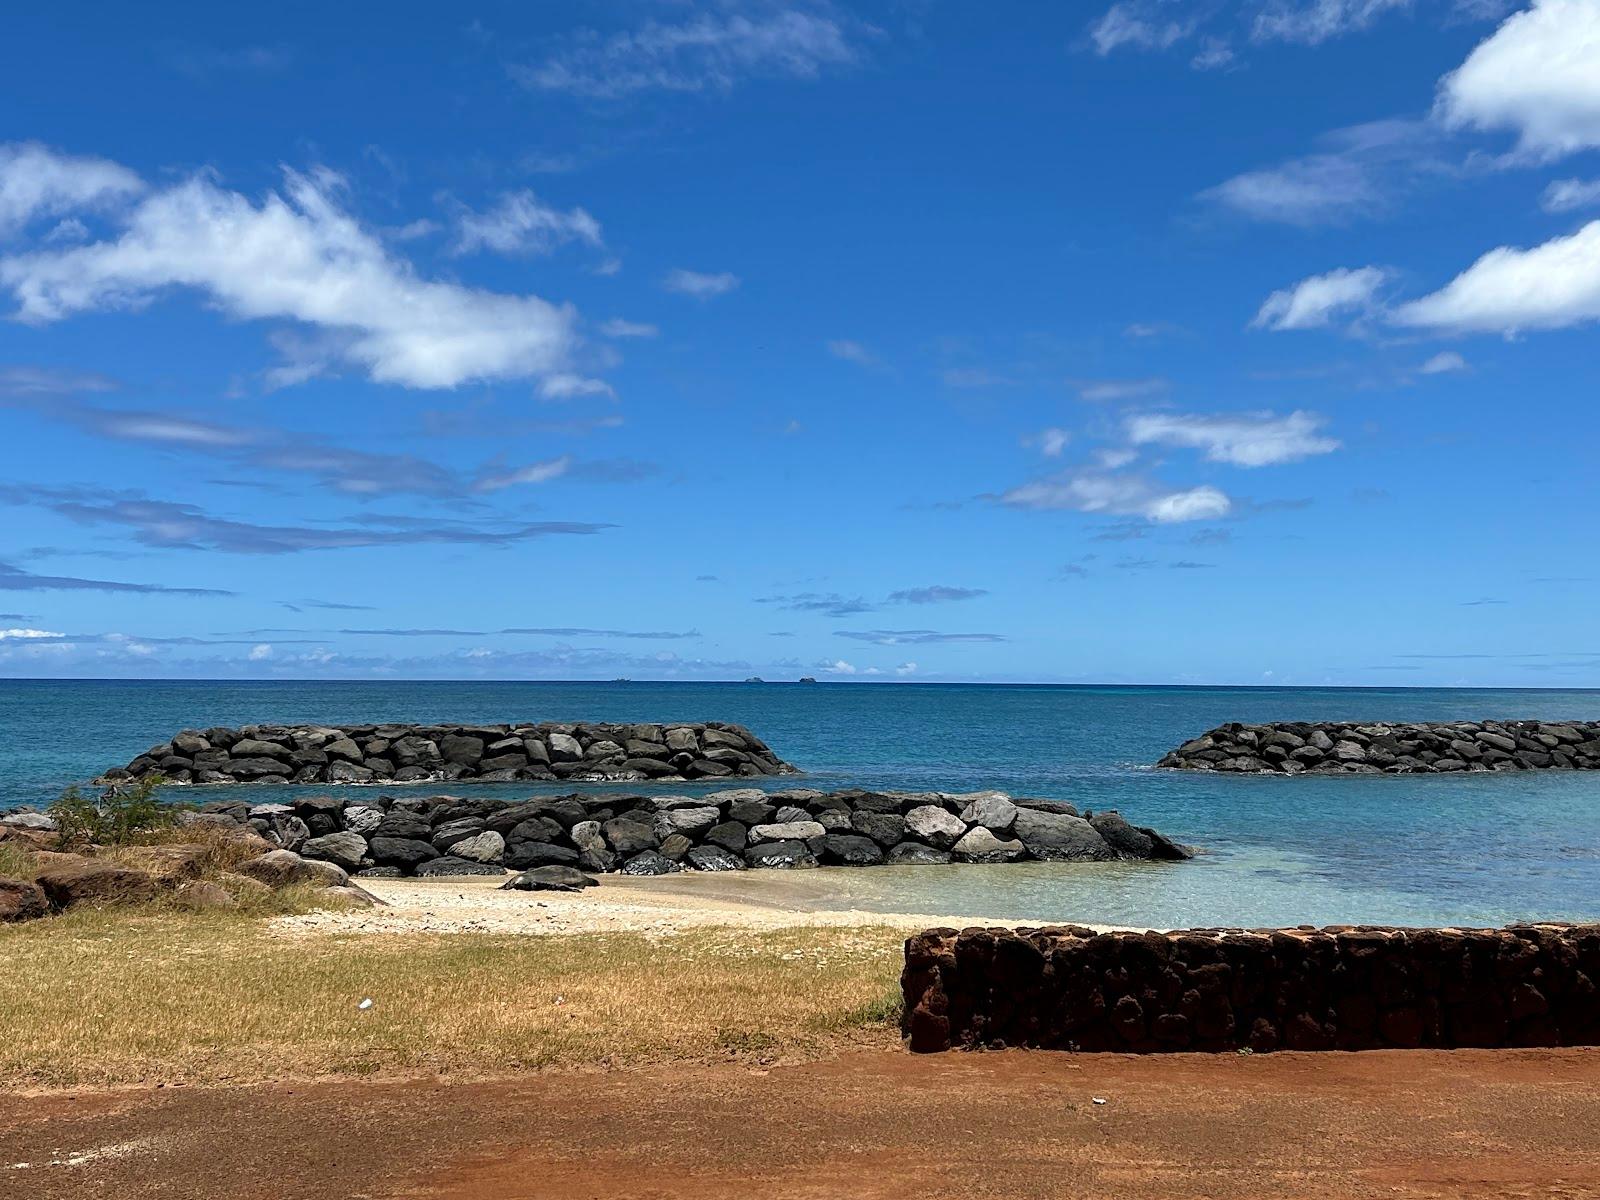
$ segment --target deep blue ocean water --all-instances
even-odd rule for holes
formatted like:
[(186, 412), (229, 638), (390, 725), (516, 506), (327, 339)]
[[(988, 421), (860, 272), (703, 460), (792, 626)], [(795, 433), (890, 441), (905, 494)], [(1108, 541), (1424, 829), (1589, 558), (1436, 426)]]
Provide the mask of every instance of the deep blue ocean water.
[[(1173, 865), (1032, 864), (1024, 867), (818, 871), (814, 887), (837, 903), (889, 910), (1155, 926), (1364, 922), (1497, 924), (1527, 918), (1600, 919), (1600, 772), (1314, 778), (1230, 777), (1149, 769), (1164, 751), (1222, 721), (1312, 720), (1595, 719), (1600, 713), (1600, 691), (1074, 687), (929, 685), (457, 682), (237, 682), (3, 681), (0, 692), (0, 807), (45, 803), (68, 783), (81, 782), (185, 728), (260, 723), (729, 720), (746, 724), (807, 773), (807, 787), (868, 786), (966, 791), (989, 787), (1110, 809), (1206, 851), (1196, 862)], [(455, 785), (457, 791), (518, 797), (573, 786)], [(234, 789), (259, 799), (292, 788), (182, 789), (184, 798), (214, 798)]]

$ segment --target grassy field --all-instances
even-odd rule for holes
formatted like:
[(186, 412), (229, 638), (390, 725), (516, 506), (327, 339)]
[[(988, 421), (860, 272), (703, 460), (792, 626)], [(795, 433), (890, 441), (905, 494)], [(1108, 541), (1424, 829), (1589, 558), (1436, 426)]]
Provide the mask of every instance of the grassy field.
[(419, 1071), (483, 1073), (550, 1066), (622, 1066), (664, 1061), (773, 1060), (821, 1055), (847, 1044), (894, 1044), (903, 933), (888, 929), (702, 930), (656, 941), (630, 934), (530, 938), (481, 934), (446, 936), (284, 936), (261, 919), (237, 915), (105, 911), (84, 911), (0, 930), (0, 1086), (64, 1086), (133, 1083), (211, 1083), (332, 1074)]

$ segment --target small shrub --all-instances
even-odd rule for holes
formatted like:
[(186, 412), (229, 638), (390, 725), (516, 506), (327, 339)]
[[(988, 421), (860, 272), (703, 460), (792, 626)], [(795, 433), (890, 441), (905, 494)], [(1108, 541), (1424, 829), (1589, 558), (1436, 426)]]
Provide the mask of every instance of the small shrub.
[(63, 845), (97, 844), (106, 845), (130, 845), (143, 837), (171, 828), (178, 810), (163, 803), (156, 794), (163, 781), (159, 773), (151, 773), (126, 786), (109, 788), (96, 799), (85, 797), (76, 786), (69, 787), (47, 811), (57, 823)]

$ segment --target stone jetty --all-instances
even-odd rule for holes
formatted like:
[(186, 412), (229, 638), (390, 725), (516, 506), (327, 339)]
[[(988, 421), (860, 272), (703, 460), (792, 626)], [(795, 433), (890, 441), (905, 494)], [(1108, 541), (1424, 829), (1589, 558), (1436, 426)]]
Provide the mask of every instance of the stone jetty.
[(1030, 860), (1097, 862), (1183, 860), (1192, 852), (1151, 829), (1134, 826), (1113, 811), (1082, 813), (1071, 804), (985, 792), (966, 794), (739, 788), (697, 795), (574, 794), (519, 802), (446, 796), (398, 798), (360, 792), (304, 798), (288, 803), (210, 802), (186, 819), (247, 828), (275, 847), (368, 877), (488, 875), (558, 866), (588, 872), (657, 875), (690, 870), (1020, 862)]
[(166, 782), (184, 784), (289, 783), (302, 784), (370, 784), (447, 782), (579, 781), (678, 782), (729, 777), (750, 778), (796, 773), (758, 737), (742, 725), (709, 722), (632, 724), (568, 723), (473, 725), (384, 724), (347, 726), (303, 725), (262, 725), (182, 731), (123, 766), (105, 772), (95, 783), (118, 785), (158, 772)]
[(1349, 774), (1511, 771), (1534, 769), (1600, 769), (1600, 722), (1515, 720), (1452, 723), (1294, 722), (1253, 725), (1226, 723), (1166, 754), (1157, 767), (1224, 772), (1295, 774)]

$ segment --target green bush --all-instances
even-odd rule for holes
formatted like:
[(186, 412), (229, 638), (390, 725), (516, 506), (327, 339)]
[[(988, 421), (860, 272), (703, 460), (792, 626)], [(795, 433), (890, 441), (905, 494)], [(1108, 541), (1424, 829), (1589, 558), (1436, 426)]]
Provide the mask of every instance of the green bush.
[(63, 845), (91, 843), (106, 845), (126, 845), (135, 843), (143, 836), (169, 829), (176, 819), (177, 810), (158, 799), (156, 794), (164, 780), (159, 774), (153, 772), (128, 785), (110, 788), (97, 799), (86, 798), (76, 786), (69, 787), (47, 811), (57, 823)]

